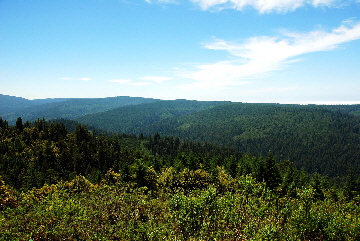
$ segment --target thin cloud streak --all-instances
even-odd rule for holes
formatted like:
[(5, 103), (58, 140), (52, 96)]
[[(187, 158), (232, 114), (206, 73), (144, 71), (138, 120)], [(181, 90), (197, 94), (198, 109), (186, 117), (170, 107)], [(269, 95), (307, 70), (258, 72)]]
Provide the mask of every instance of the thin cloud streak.
[(294, 11), (301, 7), (310, 6), (315, 8), (324, 6), (329, 8), (336, 7), (340, 7), (347, 4), (354, 2), (356, 3), (360, 1), (354, 0), (350, 0), (346, 1), (342, 0), (189, 0), (192, 2), (199, 5), (202, 10), (213, 10), (234, 9), (240, 11), (247, 7), (251, 7), (255, 9), (260, 13), (266, 13), (275, 12), (282, 13)]
[[(189, 0), (189, 2), (199, 6), (202, 10), (206, 10), (219, 11), (226, 9), (233, 9), (238, 11), (242, 11), (249, 7), (256, 9), (261, 14), (276, 12), (277, 13), (281, 13), (292, 12), (299, 8), (304, 7), (310, 7), (317, 8), (321, 7), (334, 8), (340, 8), (344, 6), (350, 5), (352, 3), (358, 4), (360, 0)], [(150, 4), (178, 4), (182, 1), (170, 0), (144, 0)]]
[(88, 81), (92, 79), (90, 78), (79, 78), (79, 80), (86, 81)]
[(193, 66), (196, 70), (184, 72), (179, 74), (181, 77), (197, 81), (194, 83), (182, 86), (180, 87), (185, 89), (206, 88), (224, 88), (231, 85), (237, 85), (249, 83), (248, 79), (259, 78), (269, 75), (273, 71), (284, 69), (288, 65), (293, 62), (300, 61), (299, 56), (304, 54), (335, 49), (341, 44), (360, 39), (360, 23), (356, 23), (348, 26), (342, 25), (330, 32), (316, 31), (305, 33), (283, 32), (283, 36), (279, 37), (274, 37), (266, 36), (249, 38), (241, 44), (229, 42), (221, 39), (216, 39), (211, 43), (203, 45), (205, 48), (215, 50), (224, 50), (228, 52), (234, 60), (230, 61), (222, 61), (212, 64), (205, 64)]

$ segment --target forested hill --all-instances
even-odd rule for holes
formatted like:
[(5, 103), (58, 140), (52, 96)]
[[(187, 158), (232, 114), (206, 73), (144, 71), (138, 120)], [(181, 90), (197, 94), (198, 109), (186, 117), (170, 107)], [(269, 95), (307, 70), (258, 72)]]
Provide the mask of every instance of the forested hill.
[[(124, 107), (99, 114), (84, 116), (77, 120), (83, 123), (88, 124), (107, 130), (138, 134), (142, 132), (146, 135), (157, 133), (198, 141), (204, 141), (236, 148), (237, 150), (258, 155), (266, 155), (270, 152), (274, 153), (278, 160), (290, 160), (299, 168), (303, 168), (307, 171), (313, 173), (317, 172), (326, 174), (331, 176), (344, 175), (350, 168), (354, 168), (356, 172), (360, 171), (359, 157), (360, 153), (360, 119), (348, 113), (357, 110), (358, 106), (327, 106), (305, 105), (259, 104), (215, 102), (219, 105), (196, 112), (181, 112), (181, 105), (189, 102), (163, 102), (158, 102), (130, 107)], [(197, 105), (203, 102), (192, 102)]]
[(16, 111), (30, 107), (32, 107), (49, 103), (60, 102), (68, 100), (69, 99), (64, 98), (44, 99), (29, 100), (21, 97), (17, 97), (0, 94), (0, 116), (2, 116), (5, 114), (11, 113)]
[(154, 102), (159, 100), (150, 98), (130, 97), (125, 96), (104, 98), (91, 98), (61, 99), (51, 99), (29, 100), (23, 98), (0, 95), (0, 116), (11, 124), (15, 124), (17, 118), (20, 117), (25, 120), (33, 121), (39, 118), (52, 119), (59, 118), (74, 119), (83, 115), (101, 112), (123, 106)]
[(151, 103), (141, 104), (134, 106), (126, 106), (99, 113), (86, 115), (76, 119), (78, 121), (84, 124), (91, 125), (101, 129), (122, 133), (122, 132), (130, 134), (134, 133), (138, 134), (148, 129), (148, 127), (156, 123), (161, 123), (161, 125), (167, 125), (169, 120), (177, 120), (179, 117), (184, 116), (204, 110), (209, 109), (215, 106), (221, 106), (231, 102), (215, 101), (201, 101), (179, 100), (175, 100), (171, 101), (160, 101)]

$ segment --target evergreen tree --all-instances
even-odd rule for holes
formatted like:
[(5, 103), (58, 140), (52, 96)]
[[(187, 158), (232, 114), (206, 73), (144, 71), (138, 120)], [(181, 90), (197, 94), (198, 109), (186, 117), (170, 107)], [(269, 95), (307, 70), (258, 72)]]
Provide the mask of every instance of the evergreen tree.
[(22, 119), (21, 117), (18, 117), (16, 123), (16, 128), (21, 132), (22, 132), (24, 128), (23, 124)]

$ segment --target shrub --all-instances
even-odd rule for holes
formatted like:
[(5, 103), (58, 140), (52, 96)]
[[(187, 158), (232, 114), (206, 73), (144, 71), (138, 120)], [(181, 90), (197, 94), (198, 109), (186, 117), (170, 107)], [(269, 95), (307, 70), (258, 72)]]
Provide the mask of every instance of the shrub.
[(18, 206), (18, 201), (13, 189), (5, 185), (5, 182), (3, 181), (1, 175), (0, 178), (0, 210), (3, 210), (7, 208), (7, 207), (14, 208)]

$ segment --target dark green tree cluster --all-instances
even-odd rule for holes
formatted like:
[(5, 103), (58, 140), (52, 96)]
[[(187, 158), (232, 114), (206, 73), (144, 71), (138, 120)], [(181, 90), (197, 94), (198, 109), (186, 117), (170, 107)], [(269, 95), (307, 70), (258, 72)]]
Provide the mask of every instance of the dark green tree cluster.
[(63, 123), (47, 122), (43, 119), (39, 119), (32, 123), (23, 123), (19, 117), (15, 126), (9, 126), (6, 121), (0, 120), (0, 172), (7, 183), (18, 189), (28, 189), (34, 187), (40, 187), (46, 183), (55, 183), (61, 180), (68, 180), (79, 174), (85, 175), (91, 180), (96, 181), (100, 180), (108, 169), (113, 168), (117, 170), (121, 170), (126, 166), (130, 165), (138, 159), (146, 157), (136, 150), (129, 148), (126, 139), (130, 139), (130, 143), (138, 142), (136, 138), (127, 138), (128, 136), (124, 135), (111, 138), (107, 138), (103, 135), (97, 135), (93, 132), (91, 132), (84, 126), (78, 125), (74, 132), (69, 132)]
[[(185, 140), (181, 140), (177, 137), (170, 136), (164, 137), (157, 133), (153, 136), (118, 134), (109, 135), (97, 134), (95, 130), (90, 131), (86, 126), (78, 124), (73, 132), (69, 132), (64, 123), (50, 122), (40, 119), (34, 122), (25, 122), (19, 117), (15, 126), (9, 126), (7, 122), (0, 118), (0, 174), (7, 183), (17, 189), (29, 190), (33, 187), (39, 188), (45, 184), (52, 184), (62, 180), (69, 180), (78, 175), (83, 175), (93, 182), (98, 183), (109, 169), (121, 173), (125, 179), (130, 181), (135, 176), (140, 183), (146, 169), (152, 167), (157, 174), (164, 168), (173, 168), (178, 172), (185, 170), (193, 171), (201, 169), (213, 175), (217, 173), (219, 165), (234, 178), (250, 174), (257, 180), (265, 183), (272, 190), (280, 189), (285, 193), (310, 183), (310, 181), (324, 183), (329, 182), (324, 176), (314, 175), (309, 175), (295, 168), (291, 162), (287, 161), (277, 162), (273, 154), (257, 157), (252, 155), (239, 152), (231, 148), (218, 146), (206, 142), (202, 143)], [(346, 182), (349, 198), (357, 195), (359, 182), (355, 173), (351, 171), (347, 182), (344, 177), (340, 181)]]

